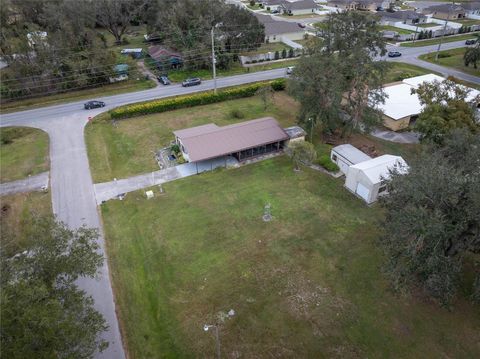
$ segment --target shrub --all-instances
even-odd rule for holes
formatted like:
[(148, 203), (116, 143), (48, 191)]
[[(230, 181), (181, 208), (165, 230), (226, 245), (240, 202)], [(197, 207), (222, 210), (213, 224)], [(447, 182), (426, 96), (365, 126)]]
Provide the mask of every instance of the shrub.
[(180, 152), (180, 148), (178, 144), (173, 144), (170, 148), (170, 150), (176, 154), (178, 154)]
[(256, 60), (252, 60), (251, 63), (253, 64), (259, 62)]
[(339, 168), (334, 162), (332, 162), (328, 154), (323, 154), (325, 155), (320, 156), (317, 161), (318, 164), (323, 167), (328, 171), (332, 172), (336, 172), (340, 169)]
[(23, 137), (27, 135), (31, 132), (31, 129), (25, 128), (11, 127), (13, 128), (2, 128), (0, 132), (0, 141), (2, 145), (7, 145), (12, 143), (13, 142), (17, 139)]
[(281, 56), (284, 60), (287, 56), (287, 52), (285, 48), (282, 50)]
[(447, 58), (452, 56), (452, 54), (448, 52), (442, 53), (441, 51), (438, 55), (439, 58)]
[(262, 58), (263, 59), (259, 59), (258, 62), (263, 62), (266, 60)]
[(275, 60), (279, 60), (280, 56), (280, 54), (278, 50), (276, 52), (275, 50), (274, 58)]
[(288, 52), (288, 57), (291, 58), (294, 56), (294, 52), (292, 48), (290, 48)]
[(261, 82), (226, 89), (219, 91), (216, 95), (212, 92), (204, 92), (187, 95), (173, 97), (135, 104), (122, 106), (109, 111), (110, 115), (112, 119), (119, 119), (162, 112), (184, 108), (220, 102), (234, 99), (254, 96), (260, 87), (271, 86), (276, 92), (285, 89), (285, 79), (276, 79), (278, 80)]
[(235, 108), (230, 111), (230, 117), (236, 118), (237, 119), (241, 119), (245, 117), (245, 115), (240, 109), (236, 108)]
[(394, 78), (394, 81), (403, 81), (405, 79), (410, 78), (416, 76), (408, 72), (402, 72)]

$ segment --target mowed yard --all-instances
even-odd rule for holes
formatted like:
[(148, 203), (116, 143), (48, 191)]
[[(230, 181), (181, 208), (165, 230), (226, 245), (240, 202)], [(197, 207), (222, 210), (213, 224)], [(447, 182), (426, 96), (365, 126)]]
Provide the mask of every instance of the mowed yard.
[[(299, 173), (294, 172), (287, 157), (273, 159), (231, 170), (219, 170), (165, 184), (165, 195), (154, 188), (155, 198), (147, 201), (142, 190), (128, 195), (124, 201), (109, 201), (101, 206), (111, 270), (122, 329), (131, 358), (213, 358), (215, 354), (214, 334), (203, 330), (203, 324), (219, 324), (222, 358), (477, 358), (480, 354), (480, 311), (461, 297), (449, 311), (425, 300), (420, 294), (400, 296), (390, 291), (388, 283), (382, 273), (383, 256), (378, 244), (382, 211), (378, 206), (368, 207), (344, 189), (342, 180), (305, 168)], [(266, 202), (271, 204), (273, 221), (266, 223), (261, 219)], [(226, 314), (231, 308), (236, 312), (232, 318)]]
[[(444, 66), (453, 68), (457, 70), (465, 72), (476, 76), (480, 76), (480, 69), (474, 69), (473, 65), (465, 66), (463, 57), (467, 48), (459, 48), (439, 52), (438, 64)], [(418, 58), (435, 64), (435, 52), (430, 54), (422, 55)]]
[(49, 166), (49, 141), (47, 133), (37, 129), (17, 127), (5, 127), (0, 130), (0, 182), (2, 183), (25, 178), (48, 170)]

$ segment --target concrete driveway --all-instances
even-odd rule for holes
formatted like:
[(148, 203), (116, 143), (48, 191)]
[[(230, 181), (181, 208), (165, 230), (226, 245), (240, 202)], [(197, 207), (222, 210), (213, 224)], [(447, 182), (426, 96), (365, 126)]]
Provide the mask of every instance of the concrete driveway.
[(48, 188), (49, 178), (49, 172), (47, 171), (34, 176), (30, 176), (24, 179), (3, 183), (0, 184), (0, 196), (13, 194), (18, 193), (22, 193), (36, 191), (41, 191)]

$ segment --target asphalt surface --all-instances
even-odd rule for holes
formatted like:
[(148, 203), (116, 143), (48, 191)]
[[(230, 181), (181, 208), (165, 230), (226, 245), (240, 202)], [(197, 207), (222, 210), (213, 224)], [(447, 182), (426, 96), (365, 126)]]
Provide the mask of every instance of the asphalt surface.
[(49, 178), (49, 172), (47, 171), (34, 176), (30, 176), (24, 179), (3, 183), (0, 184), (0, 196), (13, 194), (18, 193), (22, 193), (36, 191), (41, 191), (48, 188)]
[[(53, 210), (55, 215), (71, 228), (77, 228), (83, 225), (99, 229), (100, 234), (99, 243), (105, 256), (103, 235), (100, 217), (97, 210), (94, 188), (89, 167), (83, 131), (89, 117), (121, 105), (160, 98), (213, 89), (214, 80), (204, 81), (200, 86), (184, 88), (179, 85), (163, 86), (148, 90), (100, 98), (108, 104), (105, 108), (89, 111), (83, 110), (83, 101), (0, 115), (0, 126), (24, 126), (38, 128), (48, 132), (50, 140), (50, 157), (51, 165), (50, 174)], [(103, 314), (109, 325), (109, 330), (102, 336), (111, 343), (105, 352), (98, 354), (96, 358), (108, 358), (116, 359), (125, 357), (116, 315), (114, 298), (112, 292), (108, 266), (105, 260), (97, 280), (83, 279), (79, 281), (79, 286), (94, 298), (96, 308)], [(222, 78), (217, 79), (217, 88), (239, 85), (259, 81), (285, 77), (285, 68), (266, 71)], [(418, 55), (436, 50), (436, 45), (422, 48), (402, 48), (390, 47), (402, 51), (403, 57), (392, 60), (419, 64)], [(433, 64), (421, 62), (421, 66), (446, 75), (451, 75), (470, 82), (480, 83), (480, 78), (445, 68), (440, 68)], [(464, 46), (462, 42), (444, 44), (444, 49)]]

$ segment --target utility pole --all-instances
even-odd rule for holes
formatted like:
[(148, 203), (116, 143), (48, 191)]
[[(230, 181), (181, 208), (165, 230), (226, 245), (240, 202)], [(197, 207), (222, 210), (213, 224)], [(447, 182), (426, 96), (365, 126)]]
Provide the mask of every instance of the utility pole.
[(452, 0), (452, 4), (450, 8), (449, 12), (445, 21), (445, 23), (443, 33), (440, 39), (435, 58), (435, 62), (438, 62), (440, 49), (443, 41), (443, 39), (446, 33), (447, 24), (454, 6), (454, 0)]
[[(413, 40), (413, 44), (414, 44), (417, 37), (418, 29), (418, 21), (416, 24), (416, 28)], [(419, 20), (418, 18), (417, 20)]]
[(211, 53), (212, 61), (213, 74), (214, 86), (214, 94), (217, 94), (217, 90), (216, 71), (216, 60), (215, 56), (214, 39), (214, 28), (212, 25), (211, 32), (211, 45), (212, 55)]

